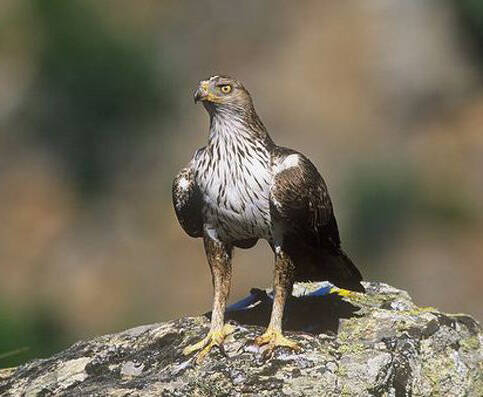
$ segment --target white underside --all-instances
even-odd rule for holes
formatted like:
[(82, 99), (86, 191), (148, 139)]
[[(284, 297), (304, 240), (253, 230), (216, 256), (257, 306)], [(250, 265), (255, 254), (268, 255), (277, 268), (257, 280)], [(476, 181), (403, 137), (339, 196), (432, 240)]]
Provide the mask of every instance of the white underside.
[[(225, 241), (230, 241), (253, 238), (271, 238), (270, 222), (269, 195), (272, 178), (270, 159), (270, 154), (263, 144), (252, 139), (243, 129), (243, 125), (238, 125), (232, 119), (226, 124), (222, 119), (210, 133), (210, 144), (213, 150), (205, 150), (197, 159), (197, 166), (198, 172), (197, 181), (202, 193), (204, 201), (203, 215), (206, 229), (215, 237)], [(241, 156), (235, 152), (245, 154)]]
[(227, 241), (255, 238), (272, 240), (269, 197), (273, 179), (273, 175), (292, 167), (298, 167), (300, 157), (296, 154), (289, 155), (272, 169), (271, 156), (264, 142), (254, 137), (252, 131), (246, 130), (246, 126), (235, 117), (229, 117), (228, 119), (214, 118), (210, 131), (209, 145), (196, 158), (197, 182), (202, 194), (204, 202), (203, 215), (206, 230), (212, 237)]
[[(244, 163), (250, 170), (251, 175), (245, 174), (245, 182), (232, 171), (237, 168), (234, 164), (230, 164), (226, 161), (219, 161), (216, 167), (200, 183), (205, 205), (204, 211), (205, 227), (213, 237), (228, 241), (252, 238), (270, 238), (271, 232), (270, 227), (269, 194), (271, 175), (268, 168), (256, 161), (252, 164)], [(219, 200), (220, 184), (225, 184), (225, 200)], [(262, 187), (258, 186), (257, 181)]]

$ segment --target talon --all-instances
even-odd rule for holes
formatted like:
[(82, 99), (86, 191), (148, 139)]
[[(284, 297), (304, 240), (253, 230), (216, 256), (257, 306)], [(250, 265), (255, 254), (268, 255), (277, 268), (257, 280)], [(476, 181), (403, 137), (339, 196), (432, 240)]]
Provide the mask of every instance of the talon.
[(273, 347), (268, 347), (261, 353), (262, 357), (262, 360), (267, 360), (271, 358), (272, 358), (274, 351), (275, 348)]
[(215, 346), (219, 347), (222, 353), (224, 353), (224, 349), (222, 345), (225, 337), (234, 332), (235, 328), (229, 324), (225, 324), (221, 330), (215, 331), (210, 331), (207, 336), (200, 341), (192, 345), (186, 347), (183, 351), (183, 355), (188, 355), (196, 351), (200, 350), (195, 361), (199, 364), (211, 350)]
[(188, 346), (183, 349), (183, 354), (185, 355), (189, 355), (195, 351), (199, 350), (203, 348), (207, 345), (208, 345), (211, 337), (210, 332), (207, 336), (200, 341), (194, 344)]
[(259, 347), (267, 345), (266, 349), (264, 350), (262, 354), (265, 359), (271, 356), (276, 347), (286, 347), (296, 351), (301, 350), (297, 343), (287, 338), (279, 331), (269, 328), (265, 332), (265, 333), (255, 339), (254, 343)]

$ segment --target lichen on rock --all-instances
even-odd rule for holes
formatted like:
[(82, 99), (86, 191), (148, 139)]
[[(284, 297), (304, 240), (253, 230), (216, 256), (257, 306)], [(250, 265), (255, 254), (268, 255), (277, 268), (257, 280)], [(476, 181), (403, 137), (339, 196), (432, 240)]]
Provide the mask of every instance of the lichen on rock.
[(331, 294), (324, 296), (303, 296), (307, 286), (296, 288), (296, 296), (288, 303), (286, 328), (288, 333), (302, 348), (301, 353), (280, 349), (270, 359), (264, 359), (251, 343), (268, 321), (271, 300), (258, 289), (259, 301), (245, 310), (227, 313), (237, 330), (226, 339), (224, 352), (215, 349), (200, 365), (191, 357), (182, 355), (183, 348), (204, 336), (210, 327), (207, 316), (180, 319), (163, 323), (142, 326), (118, 333), (79, 342), (50, 358), (32, 361), (15, 369), (0, 370), (0, 396), (7, 396), (200, 396), (399, 396), (483, 396), (483, 338), (479, 324), (467, 315), (442, 313), (433, 308), (416, 306), (406, 292), (381, 283), (365, 283), (367, 293)]

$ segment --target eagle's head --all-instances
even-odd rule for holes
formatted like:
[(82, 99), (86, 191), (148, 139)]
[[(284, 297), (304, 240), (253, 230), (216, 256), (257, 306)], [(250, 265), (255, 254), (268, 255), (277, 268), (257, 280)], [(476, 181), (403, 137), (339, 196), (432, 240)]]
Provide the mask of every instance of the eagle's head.
[(252, 109), (252, 101), (249, 93), (239, 81), (233, 78), (226, 76), (213, 76), (208, 79), (200, 81), (199, 85), (194, 92), (194, 102), (202, 101), (205, 107), (210, 114), (221, 110), (235, 110)]

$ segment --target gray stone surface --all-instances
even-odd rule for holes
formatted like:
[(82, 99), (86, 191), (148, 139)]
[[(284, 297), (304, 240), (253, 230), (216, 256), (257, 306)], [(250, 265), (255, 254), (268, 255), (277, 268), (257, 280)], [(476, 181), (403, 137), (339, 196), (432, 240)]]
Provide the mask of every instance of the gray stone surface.
[(300, 353), (280, 349), (270, 359), (264, 359), (258, 350), (249, 343), (264, 330), (257, 324), (267, 321), (270, 301), (263, 300), (245, 313), (230, 315), (237, 329), (226, 341), (224, 353), (216, 349), (200, 364), (196, 365), (192, 357), (184, 357), (181, 352), (185, 346), (203, 337), (210, 324), (206, 317), (185, 318), (173, 321), (139, 327), (122, 332), (79, 342), (50, 358), (32, 361), (15, 369), (0, 370), (0, 396), (286, 396), (483, 396), (483, 339), (480, 326), (469, 316), (460, 314), (444, 314), (433, 308), (415, 306), (407, 293), (381, 283), (366, 283), (368, 294), (352, 293), (344, 298), (336, 294), (291, 302), (288, 312), (288, 329), (314, 329), (312, 334), (300, 331), (286, 332), (303, 347)]

